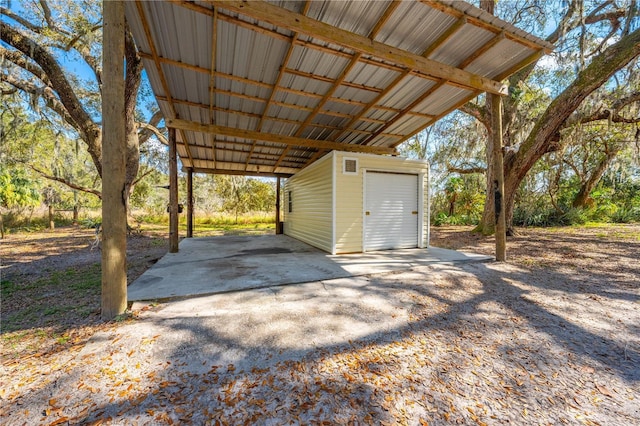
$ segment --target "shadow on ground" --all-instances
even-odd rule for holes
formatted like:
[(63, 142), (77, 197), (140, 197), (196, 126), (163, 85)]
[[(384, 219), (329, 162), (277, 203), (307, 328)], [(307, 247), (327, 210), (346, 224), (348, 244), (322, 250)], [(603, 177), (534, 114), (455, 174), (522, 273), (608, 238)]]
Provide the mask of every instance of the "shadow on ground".
[[(264, 289), (170, 303), (143, 311), (139, 320), (112, 333), (98, 334), (78, 357), (88, 363), (108, 359), (115, 364), (104, 373), (88, 375), (83, 365), (59, 380), (22, 398), (21, 405), (36, 406), (60, 389), (76, 389), (79, 380), (110, 392), (101, 397), (75, 392), (70, 402), (90, 396), (95, 403), (82, 419), (89, 421), (107, 416), (153, 423), (165, 417), (202, 423), (212, 418), (234, 423), (333, 422), (393, 423), (423, 419), (435, 424), (454, 422), (573, 422), (580, 418), (603, 424), (631, 424), (640, 418), (635, 400), (640, 380), (638, 282), (608, 271), (575, 271), (563, 267), (540, 269), (510, 265), (473, 263), (459, 266), (445, 265), (418, 267), (412, 271)], [(109, 369), (133, 376), (119, 383), (109, 376)], [(120, 389), (128, 389), (125, 396), (118, 397)]]

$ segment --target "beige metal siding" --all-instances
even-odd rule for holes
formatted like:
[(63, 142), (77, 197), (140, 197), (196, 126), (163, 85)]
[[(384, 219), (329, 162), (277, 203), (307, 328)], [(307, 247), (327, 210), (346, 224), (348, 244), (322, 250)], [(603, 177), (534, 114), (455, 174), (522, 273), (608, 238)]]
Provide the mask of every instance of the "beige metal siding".
[(337, 168), (336, 173), (336, 245), (335, 249), (336, 253), (353, 253), (362, 252), (363, 198), (363, 191), (362, 168), (360, 160), (359, 161), (357, 174), (343, 174), (343, 158), (359, 158), (348, 154), (337, 154), (335, 163)]
[[(284, 227), (284, 233), (325, 251), (332, 252), (332, 240), (333, 236), (332, 219), (333, 196), (332, 191), (332, 155), (327, 156), (289, 179), (285, 185), (285, 193), (284, 208), (285, 212)], [(292, 200), (292, 212), (288, 211), (290, 193)]]
[(430, 185), (429, 172), (427, 171), (423, 176), (423, 219), (422, 242), (421, 247), (429, 247), (430, 243)]
[[(418, 175), (425, 174), (425, 195), (427, 191), (426, 178), (428, 174), (428, 164), (424, 161), (394, 157), (340, 152), (335, 152), (336, 158), (336, 186), (337, 190), (336, 199), (336, 253), (350, 253), (363, 251), (363, 226), (364, 204), (363, 193), (364, 189), (363, 170), (414, 174)], [(358, 171), (356, 175), (343, 173), (343, 157), (358, 159)], [(423, 216), (428, 210), (428, 197), (424, 196), (423, 201)], [(423, 231), (423, 237), (427, 233)]]

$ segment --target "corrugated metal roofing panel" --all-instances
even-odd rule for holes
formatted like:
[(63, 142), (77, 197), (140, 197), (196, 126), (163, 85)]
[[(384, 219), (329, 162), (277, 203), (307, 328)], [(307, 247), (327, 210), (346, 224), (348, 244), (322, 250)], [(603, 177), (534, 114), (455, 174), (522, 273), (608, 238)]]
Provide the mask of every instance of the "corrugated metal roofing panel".
[(472, 55), (477, 50), (496, 36), (494, 33), (470, 24), (465, 24), (455, 35), (444, 43), (431, 54), (429, 58), (436, 61), (450, 65), (456, 66)]
[(425, 79), (414, 75), (408, 75), (397, 85), (395, 89), (386, 95), (378, 104), (398, 109), (402, 109), (406, 107), (430, 88), (435, 85), (434, 81)]
[[(422, 126), (426, 127), (429, 121), (423, 117), (416, 116), (406, 115), (390, 126), (383, 132), (386, 134), (409, 134), (413, 130), (417, 128)], [(389, 138), (385, 138), (384, 141), (391, 141), (391, 144), (397, 142), (397, 139)], [(376, 137), (376, 142), (380, 141)], [(378, 143), (383, 144), (382, 141)]]
[(374, 100), (378, 94), (375, 92), (360, 89), (352, 87), (342, 85), (337, 88), (333, 95), (333, 97), (337, 99), (341, 99), (349, 101), (354, 101), (364, 103), (368, 103)]
[(381, 89), (385, 88), (395, 80), (400, 73), (397, 71), (367, 63), (360, 62), (353, 68), (345, 80), (346, 81), (367, 86)]
[(436, 90), (435, 92), (424, 101), (417, 105), (413, 110), (414, 111), (436, 116), (441, 114), (472, 94), (471, 91), (452, 86), (447, 86), (445, 85)]
[(397, 112), (381, 109), (373, 108), (367, 112), (364, 117), (376, 120), (387, 121), (392, 119), (398, 114)]
[(375, 39), (386, 44), (406, 50), (415, 54), (421, 55), (428, 46), (432, 43), (457, 20), (456, 18), (428, 7), (421, 3), (417, 2), (402, 2)]
[(503, 39), (496, 46), (470, 64), (466, 69), (467, 71), (480, 74), (487, 75), (492, 78), (495, 77), (517, 65), (535, 52), (534, 49), (524, 48), (517, 43), (507, 39)]
[(297, 130), (299, 126), (295, 124), (278, 121), (269, 120), (267, 117), (263, 122), (262, 129), (264, 132), (274, 134), (281, 134), (289, 136), (293, 135)]
[(349, 59), (344, 57), (331, 54), (311, 49), (305, 49), (299, 46), (295, 46), (287, 67), (300, 71), (334, 79), (338, 77), (342, 71), (349, 64)]
[(376, 24), (380, 15), (386, 10), (388, 3), (379, 1), (373, 2), (364, 2), (354, 1), (350, 2), (342, 1), (335, 1), (331, 2), (311, 2), (308, 15), (306, 16), (363, 36), (368, 36)]
[[(291, 31), (220, 7), (216, 50), (215, 113), (213, 123), (232, 128), (256, 130), (264, 115), (260, 130), (269, 133), (339, 141), (343, 143), (368, 143), (374, 132), (381, 132), (372, 143), (390, 146), (399, 140), (388, 133), (409, 134), (432, 118), (410, 115), (399, 117), (416, 99), (420, 99), (436, 82), (411, 73), (395, 88), (388, 87), (406, 67), (364, 53), (340, 85), (335, 81), (353, 61), (353, 48), (338, 45), (342, 41), (326, 42), (323, 37), (300, 33), (288, 64), (282, 63), (290, 46)], [(143, 59), (152, 88), (157, 97), (164, 98), (163, 77), (169, 87), (174, 104), (159, 99), (160, 110), (167, 117), (173, 117), (174, 108), (180, 119), (209, 124), (210, 80), (212, 15), (193, 11), (194, 4), (210, 10), (210, 4), (199, 1), (182, 4), (156, 1), (135, 3), (127, 2), (125, 6), (128, 21), (140, 50), (147, 55), (153, 53), (136, 6), (142, 9), (159, 56), (185, 65), (160, 61), (161, 76), (157, 64), (147, 56)], [(380, 28), (376, 40), (419, 55), (465, 14), (471, 19), (430, 55), (431, 59), (445, 64), (458, 65), (503, 29), (529, 42), (504, 39), (471, 63), (466, 69), (478, 75), (493, 77), (503, 73), (535, 52), (530, 43), (541, 48), (549, 48), (547, 44), (463, 2), (442, 1), (434, 6), (414, 1), (403, 1)], [(244, 170), (251, 171), (276, 161), (284, 151), (284, 146), (272, 143), (257, 143), (252, 158), (247, 158), (254, 141), (224, 138), (218, 150), (223, 157), (220, 162), (213, 162), (212, 136), (180, 130), (178, 140), (186, 137), (195, 160), (202, 156), (211, 167)], [(335, 1), (301, 2), (275, 1), (270, 3), (299, 12), (309, 6), (309, 16), (366, 38), (392, 2), (369, 1), (349, 2)], [(443, 86), (413, 109), (438, 116), (465, 101), (473, 92), (456, 86)], [(290, 146), (278, 169), (282, 171), (291, 165), (293, 170), (313, 155), (314, 149)], [(493, 30), (481, 29), (473, 19), (476, 15), (480, 19), (495, 26)], [(284, 73), (280, 82), (281, 88), (274, 91), (272, 87), (282, 69), (294, 70)], [(391, 89), (373, 108), (362, 110), (387, 89)], [(301, 130), (301, 124), (309, 119), (312, 123)], [(266, 107), (273, 90), (273, 103)], [(310, 115), (315, 108), (321, 109), (315, 116)], [(330, 98), (325, 102), (321, 99), (330, 92)], [(179, 155), (188, 155), (184, 146)], [(351, 129), (343, 128), (353, 121)]]
[(453, 0), (439, 0), (440, 2), (460, 11), (465, 14), (482, 20), (496, 26), (496, 27), (507, 30), (534, 43), (545, 47), (549, 49), (554, 49), (553, 45), (506, 22), (481, 9), (480, 9), (465, 1)]

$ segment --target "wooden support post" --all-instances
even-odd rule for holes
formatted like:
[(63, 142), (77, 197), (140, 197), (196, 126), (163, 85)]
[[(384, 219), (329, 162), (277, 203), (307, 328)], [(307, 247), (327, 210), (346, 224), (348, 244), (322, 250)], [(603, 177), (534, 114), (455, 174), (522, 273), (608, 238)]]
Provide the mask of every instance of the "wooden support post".
[(53, 205), (50, 204), (48, 207), (48, 211), (49, 227), (50, 230), (54, 230), (55, 229), (54, 216), (54, 209)]
[(77, 204), (75, 204), (73, 208), (73, 225), (78, 225), (79, 219), (79, 208)]
[(102, 113), (103, 128), (102, 133), (102, 227), (103, 231), (101, 264), (102, 268), (102, 286), (101, 315), (103, 319), (108, 320), (125, 312), (127, 305), (126, 247), (127, 224), (125, 198), (125, 174), (126, 160), (125, 119), (124, 58), (125, 30), (124, 1), (103, 0), (103, 66)]
[(187, 238), (193, 238), (193, 218), (194, 214), (193, 203), (193, 169), (189, 168), (187, 171), (187, 234)]
[(170, 196), (169, 203), (170, 225), (170, 246), (169, 253), (178, 253), (179, 234), (178, 227), (178, 219), (179, 215), (178, 210), (178, 187), (177, 164), (176, 133), (175, 129), (169, 128), (169, 186)]
[(494, 179), (493, 183), (495, 196), (495, 227), (496, 261), (506, 261), (506, 228), (504, 195), (503, 139), (502, 118), (502, 99), (500, 95), (491, 94), (491, 108), (492, 116), (493, 146), (492, 159), (493, 163)]
[(275, 213), (275, 217), (276, 227), (275, 225), (276, 234), (282, 234), (282, 229), (280, 217), (280, 209), (281, 187), (281, 178), (277, 176), (276, 187), (276, 203), (275, 207), (276, 211)]

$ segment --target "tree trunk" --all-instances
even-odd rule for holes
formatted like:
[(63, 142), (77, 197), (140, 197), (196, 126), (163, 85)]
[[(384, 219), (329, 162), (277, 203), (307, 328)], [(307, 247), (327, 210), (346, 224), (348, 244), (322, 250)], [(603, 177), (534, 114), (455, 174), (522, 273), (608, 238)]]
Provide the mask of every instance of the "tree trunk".
[(454, 216), (455, 214), (455, 203), (457, 198), (457, 194), (455, 193), (450, 197), (449, 198), (449, 204), (448, 215), (450, 216)]
[(54, 219), (54, 209), (53, 205), (49, 205), (48, 208), (49, 230), (54, 230), (55, 226)]
[[(505, 209), (508, 235), (513, 232), (512, 223), (516, 192), (521, 182), (536, 162), (546, 153), (556, 151), (561, 143), (559, 133), (566, 121), (577, 109), (585, 98), (608, 81), (610, 77), (640, 54), (640, 28), (616, 42), (596, 57), (592, 61), (561, 94), (554, 99), (541, 116), (537, 119), (534, 127), (516, 153), (510, 152), (505, 154), (504, 168), (505, 184)], [(492, 173), (488, 170), (487, 200), (485, 204), (482, 221), (475, 229), (485, 234), (493, 233), (493, 199), (491, 180)]]
[(574, 198), (572, 205), (575, 208), (583, 209), (587, 206), (587, 202), (590, 194), (600, 180), (610, 163), (616, 156), (619, 150), (620, 149), (615, 149), (608, 152), (600, 161), (587, 180), (582, 183), (579, 191)]

